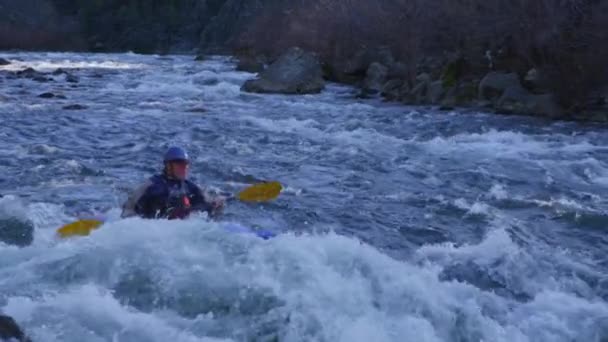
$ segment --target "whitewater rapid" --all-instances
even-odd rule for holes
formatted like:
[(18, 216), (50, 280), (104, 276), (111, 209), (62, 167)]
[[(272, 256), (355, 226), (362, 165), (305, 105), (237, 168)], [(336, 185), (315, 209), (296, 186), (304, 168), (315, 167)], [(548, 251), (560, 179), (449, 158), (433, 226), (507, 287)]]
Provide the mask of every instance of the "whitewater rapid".
[[(190, 56), (147, 56), (128, 54), (0, 53), (13, 63), (0, 69), (0, 232), (33, 228), (33, 242), (25, 248), (0, 242), (0, 312), (11, 315), (35, 341), (581, 341), (608, 340), (608, 209), (608, 136), (604, 127), (462, 111), (440, 112), (433, 108), (407, 107), (374, 100), (357, 100), (355, 89), (331, 84), (322, 94), (300, 96), (242, 94), (239, 86), (254, 75), (236, 71), (233, 62), (222, 56), (195, 63)], [(214, 190), (235, 191), (261, 180), (280, 180), (286, 188), (277, 201), (258, 205), (231, 203), (222, 222), (208, 222), (200, 217), (178, 222), (119, 219), (119, 207), (130, 189), (158, 170), (162, 151), (173, 143), (186, 146), (194, 158), (193, 178)], [(106, 215), (112, 221), (86, 238), (57, 240), (54, 229), (82, 215)], [(65, 75), (48, 75), (53, 80), (44, 83), (9, 75), (28, 66), (46, 73), (61, 68), (78, 77), (78, 83), (66, 82)], [(225, 230), (229, 222), (271, 230), (281, 235), (269, 241)], [(46, 91), (66, 98), (39, 98)], [(76, 103), (87, 108), (80, 110), (63, 109)]]

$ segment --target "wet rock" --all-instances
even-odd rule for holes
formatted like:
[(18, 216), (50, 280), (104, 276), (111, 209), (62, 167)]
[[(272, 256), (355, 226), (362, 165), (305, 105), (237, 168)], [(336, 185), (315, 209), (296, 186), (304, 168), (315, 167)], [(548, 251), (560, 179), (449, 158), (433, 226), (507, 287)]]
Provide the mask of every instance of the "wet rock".
[(462, 81), (457, 84), (449, 89), (446, 93), (444, 98), (441, 102), (441, 106), (445, 108), (451, 108), (459, 106), (467, 106), (472, 104), (475, 100), (477, 96), (478, 90), (478, 82), (474, 80), (467, 81)]
[(48, 92), (46, 93), (41, 94), (37, 97), (43, 98), (47, 98), (62, 99), (66, 99), (66, 96), (62, 94), (56, 94)]
[(47, 98), (45, 99), (55, 98), (56, 96), (55, 94), (48, 92), (44, 92), (46, 93), (43, 93), (37, 96), (40, 98)]
[(29, 222), (25, 222), (17, 218), (11, 217), (2, 217), (0, 220), (0, 242), (21, 247), (25, 247), (31, 244), (33, 240), (34, 226)]
[(0, 314), (0, 339), (3, 340), (23, 342), (32, 342), (25, 334), (12, 317)]
[(490, 72), (480, 81), (478, 95), (481, 100), (494, 101), (498, 99), (502, 96), (506, 89), (513, 87), (522, 87), (517, 74), (513, 73)]
[(196, 108), (191, 108), (187, 110), (187, 112), (196, 113), (206, 113), (208, 110), (202, 107), (194, 107)]
[(429, 86), (431, 79), (430, 75), (426, 73), (422, 73), (416, 77), (416, 83), (409, 93), (404, 97), (403, 102), (410, 104), (424, 104), (427, 100), (427, 94)]
[(67, 71), (66, 71), (61, 68), (59, 68), (54, 71), (53, 72), (52, 74), (56, 76), (64, 74), (67, 74)]
[(3, 58), (0, 58), (0, 66), (8, 65), (12, 63), (11, 62)]
[(78, 104), (74, 104), (70, 105), (67, 105), (62, 108), (65, 110), (83, 110), (88, 108), (87, 106)]
[(379, 63), (373, 62), (369, 67), (366, 73), (365, 79), (363, 83), (363, 87), (364, 91), (371, 93), (377, 93), (381, 91), (385, 83), (386, 83), (389, 69), (385, 66)]
[(505, 90), (503, 94), (496, 104), (497, 111), (501, 113), (512, 114), (519, 114), (536, 115), (551, 118), (558, 118), (563, 117), (563, 111), (552, 94), (533, 95), (521, 86), (512, 86)]
[[(326, 78), (340, 83), (353, 84), (358, 84), (364, 81), (367, 75), (368, 70), (373, 63), (378, 63), (388, 68), (386, 79), (391, 79), (406, 78), (407, 69), (404, 64), (396, 62), (389, 48), (379, 48), (363, 48), (357, 51), (353, 54), (349, 56), (337, 56), (332, 60), (325, 61), (324, 68)], [(381, 91), (381, 89), (376, 89), (375, 92)]]
[(236, 69), (239, 71), (258, 73), (263, 71), (267, 62), (265, 57), (257, 55), (253, 56), (247, 55), (242, 56), (238, 57), (238, 61)]
[(26, 78), (31, 79), (35, 81), (42, 82), (47, 82), (51, 80), (43, 73), (37, 71), (31, 67), (17, 72), (13, 74), (17, 77), (22, 78)]
[(392, 79), (384, 84), (382, 88), (381, 96), (382, 96), (388, 100), (391, 101), (399, 99), (402, 95), (402, 88), (406, 82), (400, 79)]
[(467, 74), (470, 70), (470, 66), (468, 62), (459, 54), (455, 54), (447, 57), (447, 61), (443, 70), (441, 74), (441, 79), (443, 83), (443, 87), (446, 89), (453, 87), (460, 81), (463, 76)]
[(441, 99), (445, 93), (442, 80), (437, 80), (439, 81), (432, 82), (428, 84), (426, 99), (427, 103), (434, 104), (438, 104)]
[(52, 74), (52, 75), (57, 76), (61, 75), (65, 75), (65, 80), (68, 82), (73, 83), (77, 83), (79, 80), (80, 79), (76, 76), (61, 68), (57, 68)]
[(275, 62), (270, 65), (267, 69), (260, 73), (257, 79), (247, 81), (241, 89), (248, 92), (261, 93), (303, 94), (313, 93), (317, 93), (324, 89), (325, 83), (322, 77), (322, 70), (318, 58), (313, 54), (305, 51), (299, 48), (291, 48), (288, 52), (283, 55)]
[(77, 83), (79, 82), (79, 78), (78, 77), (68, 73), (65, 77), (65, 80), (70, 83)]

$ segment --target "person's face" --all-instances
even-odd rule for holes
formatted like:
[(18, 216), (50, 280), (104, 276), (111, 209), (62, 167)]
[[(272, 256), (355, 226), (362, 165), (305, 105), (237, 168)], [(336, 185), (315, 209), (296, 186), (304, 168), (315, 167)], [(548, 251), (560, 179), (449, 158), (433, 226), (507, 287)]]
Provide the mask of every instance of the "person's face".
[(167, 167), (168, 167), (169, 174), (174, 178), (181, 180), (183, 180), (187, 179), (189, 170), (189, 163), (186, 161), (173, 161), (168, 163)]

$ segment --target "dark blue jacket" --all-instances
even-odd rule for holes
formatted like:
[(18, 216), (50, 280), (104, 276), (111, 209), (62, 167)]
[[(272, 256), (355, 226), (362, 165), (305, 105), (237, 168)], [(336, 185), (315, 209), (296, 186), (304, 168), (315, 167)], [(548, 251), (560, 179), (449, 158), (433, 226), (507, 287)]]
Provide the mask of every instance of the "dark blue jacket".
[(145, 218), (185, 218), (193, 211), (206, 211), (211, 216), (213, 216), (213, 209), (209, 201), (198, 186), (192, 182), (187, 180), (183, 181), (170, 178), (163, 174), (151, 177), (147, 182), (134, 191), (123, 207), (122, 217), (127, 217), (136, 215)]

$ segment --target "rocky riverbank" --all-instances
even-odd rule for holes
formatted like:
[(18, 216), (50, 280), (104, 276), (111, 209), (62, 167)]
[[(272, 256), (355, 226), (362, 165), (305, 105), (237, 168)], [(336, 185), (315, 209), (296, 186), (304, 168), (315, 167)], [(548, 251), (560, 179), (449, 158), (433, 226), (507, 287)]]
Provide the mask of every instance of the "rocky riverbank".
[[(447, 58), (443, 61), (428, 59), (416, 66), (415, 76), (410, 78), (404, 63), (395, 59), (389, 50), (381, 48), (374, 51), (362, 51), (345, 60), (332, 64), (323, 61), (316, 55), (298, 48), (291, 48), (274, 62), (262, 55), (241, 55), (238, 60), (238, 69), (253, 72), (259, 72), (258, 78), (249, 82), (242, 89), (246, 91), (296, 94), (303, 93), (314, 93), (323, 89), (319, 79), (313, 75), (322, 75), (325, 80), (342, 83), (352, 84), (360, 89), (358, 97), (365, 98), (379, 96), (388, 101), (400, 102), (407, 105), (437, 106), (442, 110), (452, 110), (460, 108), (475, 108), (500, 114), (540, 116), (548, 119), (608, 122), (608, 87), (589, 95), (588, 108), (578, 108), (574, 111), (564, 108), (553, 93), (543, 85), (543, 76), (539, 70), (531, 69), (523, 75), (507, 70), (495, 70), (489, 64), (485, 73), (471, 71), (465, 59), (458, 56)], [(289, 80), (276, 80), (277, 72)], [(296, 92), (292, 89), (294, 84), (300, 85)]]
[[(430, 2), (407, 0), (370, 2), (358, 0), (347, 3), (294, 0), (177, 0), (150, 5), (137, 0), (68, 1), (64, 0), (25, 0), (18, 3), (0, 0), (0, 49), (108, 51), (134, 51), (140, 53), (186, 53), (217, 54), (237, 55), (240, 69), (260, 73), (260, 78), (247, 83), (243, 89), (247, 91), (297, 94), (321, 91), (324, 80), (355, 85), (361, 89), (360, 97), (381, 96), (387, 100), (412, 105), (428, 105), (448, 109), (463, 107), (474, 107), (506, 114), (536, 115), (551, 119), (608, 121), (608, 76), (604, 66), (608, 56), (608, 3), (599, 2), (531, 3), (519, 6), (509, 3), (481, 0), (464, 3), (442, 0)], [(303, 48), (295, 56), (293, 46)], [(41, 81), (45, 76), (31, 75)]]

